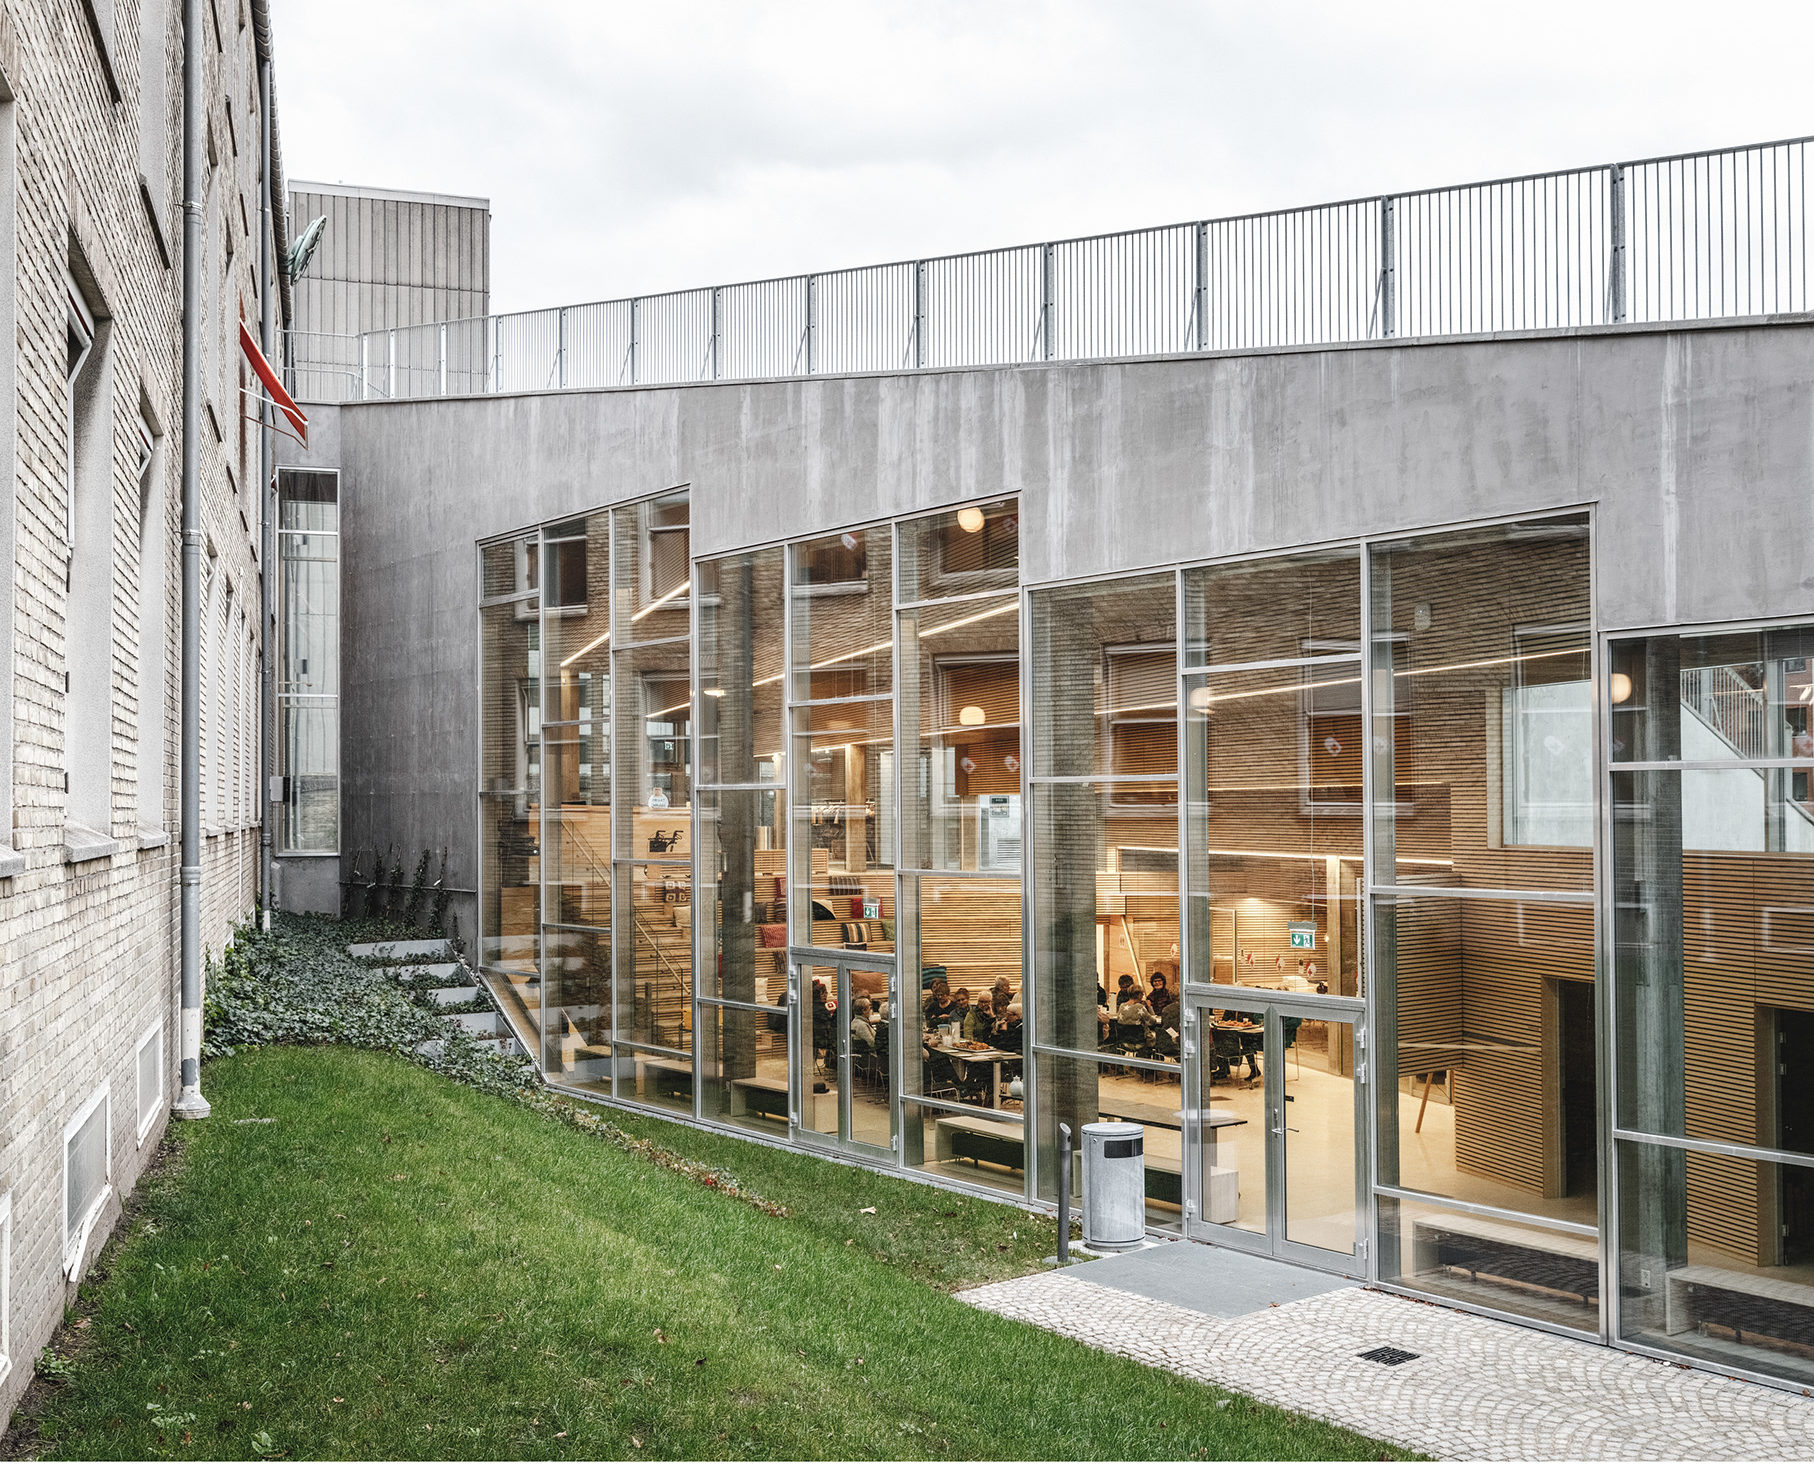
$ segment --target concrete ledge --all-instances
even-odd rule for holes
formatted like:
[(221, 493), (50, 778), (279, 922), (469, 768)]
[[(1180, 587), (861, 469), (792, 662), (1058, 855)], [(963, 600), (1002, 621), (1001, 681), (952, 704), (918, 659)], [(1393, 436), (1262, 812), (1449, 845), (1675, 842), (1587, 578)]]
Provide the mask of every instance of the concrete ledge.
[(145, 829), (140, 829), (138, 836), (138, 848), (142, 851), (166, 847), (171, 843), (171, 835), (166, 831), (160, 831)]
[(126, 843), (75, 825), (66, 825), (64, 831), (65, 863), (77, 864), (111, 857), (125, 850)]
[(0, 849), (0, 879), (10, 879), (24, 872), (26, 865), (26, 858), (23, 853), (9, 849)]

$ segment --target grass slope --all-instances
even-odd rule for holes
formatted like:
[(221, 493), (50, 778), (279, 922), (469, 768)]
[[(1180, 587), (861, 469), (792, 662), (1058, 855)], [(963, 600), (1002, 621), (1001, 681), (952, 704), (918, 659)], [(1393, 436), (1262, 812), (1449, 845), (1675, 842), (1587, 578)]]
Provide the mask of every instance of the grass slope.
[(342, 1048), (272, 1047), (213, 1063), (206, 1074), (215, 1117), (180, 1130), (178, 1154), (149, 1188), (133, 1235), (111, 1255), (70, 1381), (50, 1389), (37, 1413), (38, 1447), (53, 1457), (801, 1457), (1376, 1457), (1394, 1452), (1335, 1428), (1205, 1388), (970, 1308), (936, 1288), (1024, 1261), (1029, 1217), (901, 1181), (738, 1145), (739, 1181), (796, 1211), (779, 1219), (498, 1097), (460, 1086), (391, 1056)]

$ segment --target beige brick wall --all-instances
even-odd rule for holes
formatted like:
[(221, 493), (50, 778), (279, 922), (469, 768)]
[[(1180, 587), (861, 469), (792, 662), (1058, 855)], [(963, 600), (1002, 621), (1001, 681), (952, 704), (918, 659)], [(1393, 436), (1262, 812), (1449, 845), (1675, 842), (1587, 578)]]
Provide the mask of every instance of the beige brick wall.
[[(12, 697), (11, 844), (25, 868), (0, 882), (0, 1194), (12, 1194), (10, 1372), (0, 1384), (0, 1406), (11, 1411), (74, 1289), (63, 1273), (64, 1127), (100, 1085), (111, 1093), (111, 1199), (85, 1250), (92, 1262), (160, 1136), (177, 1081), (177, 908), (180, 651), (180, 319), (181, 49), (178, 0), (149, 8), (165, 17), (167, 196), (159, 200), (163, 245), (140, 190), (140, 0), (113, 0), (111, 56), (120, 99), (113, 100), (87, 7), (79, 0), (5, 0), (0, 7), (0, 70), (15, 100), (17, 461), (14, 530)], [(210, 727), (231, 757), (204, 759), (204, 773), (238, 787), (240, 797), (223, 812), (204, 786), (203, 942), (215, 954), (252, 909), (257, 881), (256, 760), (237, 745), (257, 733), (257, 660), (249, 652), (259, 594), (256, 431), (239, 431), (237, 315), (257, 321), (259, 175), (256, 52), (241, 0), (204, 0), (202, 38), (212, 159), (204, 328), (214, 339), (204, 358), (216, 363), (202, 416), (203, 523), (216, 566), (241, 612), (236, 653), (208, 667), (229, 689), (227, 724), (217, 724), (217, 685), (203, 683)], [(65, 856), (66, 676), (70, 664), (64, 507), (66, 422), (64, 278), (73, 243), (90, 265), (112, 323), (113, 529), (111, 632), (111, 830), (120, 852), (72, 865)], [(160, 432), (165, 521), (149, 541), (164, 558), (164, 677), (161, 821), (168, 843), (140, 834), (138, 684), (141, 636), (138, 448), (134, 430), (144, 403)], [(142, 1035), (162, 1021), (166, 1098), (143, 1143), (138, 1136), (136, 1050)]]

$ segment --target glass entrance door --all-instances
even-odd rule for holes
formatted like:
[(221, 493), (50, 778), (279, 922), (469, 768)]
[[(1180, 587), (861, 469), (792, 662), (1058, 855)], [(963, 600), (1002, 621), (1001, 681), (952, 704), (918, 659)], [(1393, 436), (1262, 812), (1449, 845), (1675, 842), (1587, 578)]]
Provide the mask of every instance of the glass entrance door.
[(1188, 1079), (1196, 1101), (1186, 1108), (1186, 1142), (1193, 1160), (1185, 1225), (1192, 1236), (1355, 1275), (1365, 1268), (1359, 1242), (1363, 1212), (1359, 1145), (1364, 1135), (1359, 1093), (1365, 1074), (1360, 1014), (1349, 1007), (1283, 1000), (1244, 990), (1221, 998), (1196, 995), (1191, 1002), (1189, 1040), (1196, 1073)]
[(890, 957), (815, 950), (798, 950), (791, 961), (790, 997), (793, 1014), (792, 1077), (795, 1136), (874, 1156), (894, 1154), (898, 1121), (892, 1035), (898, 1027), (895, 963)]

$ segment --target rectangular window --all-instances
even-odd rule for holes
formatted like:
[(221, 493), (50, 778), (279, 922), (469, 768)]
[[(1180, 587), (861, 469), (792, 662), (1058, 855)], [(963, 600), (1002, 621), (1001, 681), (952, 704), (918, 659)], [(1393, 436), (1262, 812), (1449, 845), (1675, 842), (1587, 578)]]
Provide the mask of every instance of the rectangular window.
[(145, 409), (135, 421), (139, 499), (139, 589), (137, 689), (138, 824), (144, 830), (161, 830), (164, 826), (165, 725), (168, 545), (162, 440)]
[(165, 1090), (164, 1025), (161, 1017), (141, 1039), (136, 1052), (136, 1068), (138, 1105), (137, 1136), (142, 1143), (164, 1107)]
[(330, 853), (339, 846), (339, 544), (338, 475), (332, 472), (285, 469), (278, 471), (277, 683), (277, 743), (274, 761), (281, 792), (275, 847), (285, 853)]
[(65, 713), (65, 766), (68, 783), (66, 823), (106, 839), (112, 826), (112, 637), (114, 586), (114, 439), (109, 322), (70, 273), (65, 274), (66, 372), (66, 488), (67, 602), (64, 654), (69, 685)]
[(169, 30), (165, 0), (140, 0), (140, 72), (139, 167), (147, 202), (160, 233), (168, 240), (168, 162), (170, 130), (167, 104), (166, 75), (169, 57)]
[(64, 1130), (64, 1203), (63, 1207), (64, 1271), (72, 1280), (78, 1275), (92, 1228), (110, 1193), (111, 1162), (110, 1095), (105, 1084), (91, 1096)]

